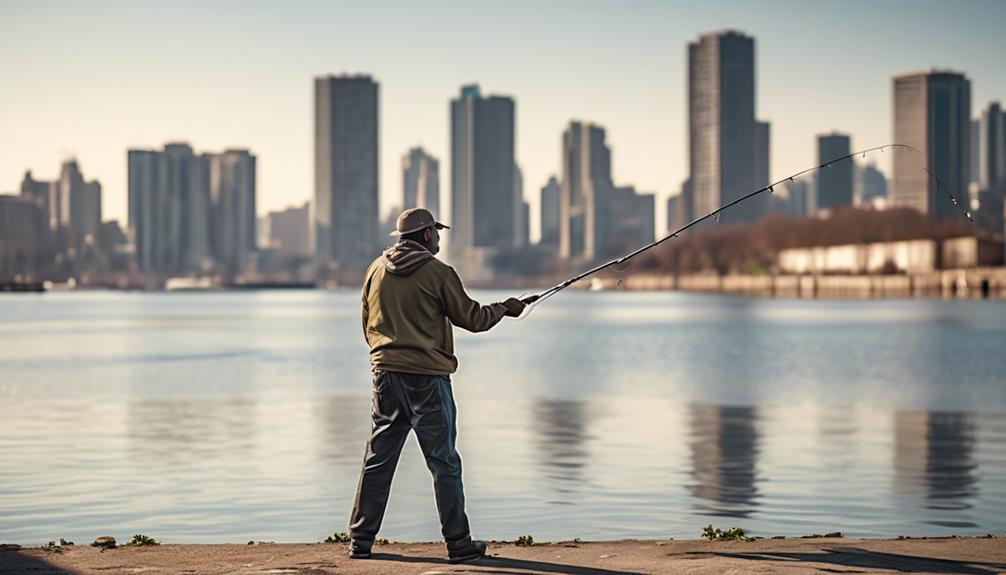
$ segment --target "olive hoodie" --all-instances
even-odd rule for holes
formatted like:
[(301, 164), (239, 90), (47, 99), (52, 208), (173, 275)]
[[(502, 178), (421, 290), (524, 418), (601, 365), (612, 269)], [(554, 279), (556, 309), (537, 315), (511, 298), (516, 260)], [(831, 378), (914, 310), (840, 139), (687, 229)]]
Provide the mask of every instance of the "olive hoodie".
[(362, 319), (365, 338), (369, 346), (372, 367), (381, 370), (434, 375), (446, 375), (456, 371), (458, 362), (454, 354), (452, 324), (472, 332), (486, 331), (498, 323), (507, 310), (500, 302), (483, 306), (468, 296), (456, 271), (450, 266), (438, 260), (419, 243), (409, 240), (398, 240), (368, 267), (362, 292)]

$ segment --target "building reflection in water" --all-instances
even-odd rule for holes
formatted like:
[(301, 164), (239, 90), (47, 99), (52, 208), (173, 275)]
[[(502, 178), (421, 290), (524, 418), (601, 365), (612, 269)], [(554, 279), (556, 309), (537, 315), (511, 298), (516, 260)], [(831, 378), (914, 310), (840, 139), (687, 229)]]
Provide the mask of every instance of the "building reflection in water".
[[(587, 402), (580, 400), (556, 400), (540, 399), (534, 403), (533, 413), (534, 436), (537, 449), (535, 451), (539, 459), (538, 466), (548, 481), (550, 487), (560, 494), (573, 494), (585, 480), (585, 469), (589, 455), (585, 444), (591, 438), (587, 431), (588, 411)], [(574, 503), (564, 497), (558, 503)]]
[(132, 460), (139, 463), (172, 468), (225, 456), (229, 458), (250, 454), (256, 447), (256, 403), (253, 398), (191, 398), (187, 399), (141, 399), (128, 402), (127, 433), (128, 449)]
[[(977, 476), (977, 464), (974, 455), (976, 433), (973, 415), (968, 413), (950, 412), (896, 412), (895, 417), (895, 487), (900, 494), (924, 496), (926, 509), (948, 511), (963, 510), (972, 508), (972, 499), (978, 495)], [(954, 527), (976, 527), (974, 523), (967, 521), (929, 521), (930, 524)]]
[(817, 434), (818, 440), (817, 455), (822, 465), (828, 470), (830, 475), (843, 475), (854, 469), (857, 462), (855, 439), (859, 430), (855, 410), (848, 405), (827, 403), (819, 407), (817, 422)]
[(322, 437), (317, 442), (320, 460), (328, 464), (341, 465), (349, 463), (357, 466), (362, 462), (371, 429), (372, 398), (368, 395), (350, 394), (330, 396), (317, 402), (314, 410)]
[(755, 511), (759, 496), (757, 488), (757, 458), (759, 454), (758, 414), (756, 408), (741, 406), (723, 406), (707, 404), (691, 404), (690, 409), (690, 442), (692, 467), (691, 472), (693, 482), (689, 487), (691, 493), (697, 500), (698, 514), (731, 517), (746, 517)]

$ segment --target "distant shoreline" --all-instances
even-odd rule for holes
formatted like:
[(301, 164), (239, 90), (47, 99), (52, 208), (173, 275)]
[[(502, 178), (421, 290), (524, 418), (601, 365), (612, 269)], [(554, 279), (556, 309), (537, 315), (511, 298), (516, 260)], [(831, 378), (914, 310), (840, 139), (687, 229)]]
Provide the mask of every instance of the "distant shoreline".
[[(984, 268), (954, 269), (912, 274), (888, 274), (843, 275), (837, 274), (770, 275), (717, 274), (713, 273), (685, 274), (638, 273), (630, 274), (608, 274), (586, 279), (572, 285), (571, 289), (603, 291), (668, 291), (738, 295), (758, 297), (801, 299), (954, 299), (1006, 299), (1006, 267)], [(357, 285), (319, 285), (307, 282), (272, 282), (263, 281), (229, 285), (211, 285), (207, 283), (193, 283), (175, 287), (147, 289), (110, 285), (70, 286), (37, 282), (20, 284), (0, 284), (0, 293), (32, 293), (97, 290), (134, 291), (157, 293), (213, 293), (251, 291), (291, 291), (304, 290), (355, 291), (361, 288)], [(543, 291), (554, 284), (541, 278), (509, 278), (490, 282), (472, 282), (467, 285), (470, 289), (515, 290), (530, 293)]]

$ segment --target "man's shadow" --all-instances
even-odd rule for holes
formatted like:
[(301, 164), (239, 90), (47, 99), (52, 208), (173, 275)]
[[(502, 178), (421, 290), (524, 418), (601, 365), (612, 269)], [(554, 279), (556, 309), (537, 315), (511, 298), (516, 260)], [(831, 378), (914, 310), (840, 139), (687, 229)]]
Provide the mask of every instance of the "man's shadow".
[[(645, 575), (637, 572), (614, 570), (537, 561), (524, 560), (491, 556), (487, 556), (477, 561), (458, 564), (457, 567), (479, 567), (470, 571), (473, 572), (500, 575), (527, 575), (531, 573), (551, 573), (565, 575)], [(447, 560), (440, 558), (404, 556), (396, 554), (376, 553), (372, 555), (371, 560), (381, 560), (411, 563), (423, 563), (448, 564)]]
[(824, 549), (820, 552), (790, 552), (758, 551), (734, 553), (720, 552), (693, 552), (688, 555), (708, 555), (757, 561), (792, 561), (829, 564), (852, 568), (861, 568), (865, 571), (842, 571), (846, 572), (860, 572), (880, 570), (891, 570), (903, 573), (925, 573), (983, 575), (994, 575), (1006, 570), (1006, 563), (970, 561), (962, 561), (870, 551), (854, 547), (836, 547)]

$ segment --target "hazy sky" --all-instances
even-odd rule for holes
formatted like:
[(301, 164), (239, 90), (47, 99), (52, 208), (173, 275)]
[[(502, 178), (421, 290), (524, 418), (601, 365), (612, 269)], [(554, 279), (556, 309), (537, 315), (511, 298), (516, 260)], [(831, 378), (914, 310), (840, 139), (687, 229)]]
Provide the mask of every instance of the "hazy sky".
[[(260, 214), (308, 200), (313, 194), (313, 77), (330, 73), (370, 73), (380, 84), (381, 213), (401, 200), (401, 157), (410, 146), (422, 145), (441, 161), (441, 190), (444, 203), (450, 186), (448, 102), (463, 84), (477, 82), (487, 92), (516, 98), (517, 159), (524, 172), (525, 192), (536, 218), (539, 189), (559, 167), (560, 134), (570, 119), (590, 120), (607, 128), (616, 182), (658, 194), (659, 201), (677, 191), (687, 174), (686, 44), (707, 31), (733, 27), (756, 37), (757, 117), (772, 122), (772, 177), (805, 168), (816, 160), (815, 134), (835, 130), (852, 133), (854, 149), (891, 142), (891, 75), (936, 66), (964, 71), (972, 81), (973, 116), (991, 100), (1006, 99), (1006, 1), (706, 2), (702, 4), (631, 1), (382, 2), (138, 1), (49, 2), (0, 0), (0, 193), (16, 191), (26, 168), (42, 180), (56, 177), (62, 158), (75, 154), (86, 176), (102, 182), (105, 218), (126, 221), (126, 150), (130, 147), (160, 147), (167, 141), (188, 141), (198, 152), (245, 146), (258, 156), (258, 204)], [(665, 220), (659, 205), (658, 226)]]

